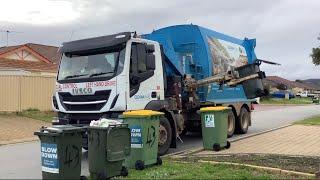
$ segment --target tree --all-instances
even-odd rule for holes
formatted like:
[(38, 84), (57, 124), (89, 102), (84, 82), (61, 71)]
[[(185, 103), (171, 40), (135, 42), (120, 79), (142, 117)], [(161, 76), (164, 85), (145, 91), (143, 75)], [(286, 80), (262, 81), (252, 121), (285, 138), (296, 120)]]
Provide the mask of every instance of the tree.
[[(311, 55), (313, 64), (317, 65), (315, 66), (320, 65), (320, 45), (319, 47), (313, 48), (312, 49), (312, 54)], [(318, 40), (320, 40), (320, 37), (318, 37)]]
[(285, 84), (281, 83), (282, 84), (278, 84), (276, 88), (280, 90), (287, 90), (288, 88)]

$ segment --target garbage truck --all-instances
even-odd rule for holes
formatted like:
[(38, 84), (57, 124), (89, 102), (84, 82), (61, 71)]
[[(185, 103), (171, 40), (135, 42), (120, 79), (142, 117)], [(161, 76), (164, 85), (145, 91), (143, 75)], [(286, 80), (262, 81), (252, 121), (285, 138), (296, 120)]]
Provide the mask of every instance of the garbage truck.
[[(52, 101), (54, 111), (58, 111), (58, 116), (52, 124), (71, 124), (79, 126), (88, 125), (90, 121), (102, 118), (116, 118), (126, 111), (146, 109), (160, 111), (166, 114), (160, 119), (159, 136), (159, 154), (163, 155), (171, 148), (175, 148), (181, 135), (189, 132), (201, 130), (200, 115), (196, 112), (202, 107), (223, 105), (232, 108), (228, 116), (228, 138), (235, 133), (246, 133), (251, 123), (251, 117), (252, 103), (256, 97), (260, 97), (266, 94), (261, 82), (265, 76), (264, 72), (260, 71), (259, 65), (265, 61), (257, 59), (254, 50), (256, 43), (255, 39), (239, 39), (196, 25), (190, 24), (188, 25), (177, 25), (155, 30), (148, 34), (139, 35), (135, 32), (124, 32), (111, 35), (72, 41), (63, 43), (59, 50), (62, 56), (59, 67), (54, 95)], [(87, 149), (87, 135), (83, 133), (83, 146)]]

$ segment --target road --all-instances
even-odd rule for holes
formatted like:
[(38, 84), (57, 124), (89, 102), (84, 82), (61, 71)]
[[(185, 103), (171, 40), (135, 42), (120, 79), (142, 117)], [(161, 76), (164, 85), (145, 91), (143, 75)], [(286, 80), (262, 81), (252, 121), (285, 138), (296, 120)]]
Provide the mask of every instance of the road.
[[(0, 146), (0, 160), (1, 164), (0, 173), (0, 179), (16, 178), (31, 179), (37, 179), (41, 178), (40, 153), (40, 147), (39, 142), (31, 142), (27, 143)], [(320, 114), (320, 105), (309, 105), (307, 106), (258, 106), (256, 110), (252, 114), (252, 125), (246, 135), (240, 135), (244, 136), (287, 125), (295, 121)], [(170, 149), (169, 153), (176, 152), (191, 148), (197, 148), (202, 146), (201, 136), (198, 134), (194, 134), (182, 137), (184, 143), (178, 142), (178, 149)], [(88, 170), (87, 153), (83, 151), (82, 170), (82, 175), (88, 175)], [(239, 135), (232, 137), (235, 138), (239, 137)]]

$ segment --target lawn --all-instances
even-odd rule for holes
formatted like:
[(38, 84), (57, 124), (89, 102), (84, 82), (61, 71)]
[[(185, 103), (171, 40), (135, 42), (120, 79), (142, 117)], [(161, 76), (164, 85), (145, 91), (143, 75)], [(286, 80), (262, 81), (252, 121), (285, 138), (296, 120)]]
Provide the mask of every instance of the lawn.
[(310, 125), (320, 125), (320, 116), (314, 116), (316, 117), (312, 117), (301, 121), (295, 122), (295, 124)]
[(50, 111), (40, 111), (36, 109), (26, 109), (28, 110), (24, 110), (21, 112), (0, 112), (0, 116), (19, 116), (26, 117), (30, 118), (47, 122), (51, 123), (52, 119), (56, 116), (56, 112)]
[(56, 114), (56, 113), (52, 111), (40, 111), (36, 109), (27, 109), (29, 110), (25, 110), (21, 112), (18, 112), (17, 115), (30, 118), (40, 120), (47, 122), (51, 122), (54, 116), (55, 118)]
[(283, 104), (281, 105), (288, 104), (312, 104), (313, 102), (311, 98), (300, 98), (296, 97), (298, 98), (293, 98), (289, 100), (288, 99), (280, 98), (262, 98), (260, 102), (262, 104)]
[(300, 177), (294, 176), (290, 176), (282, 174), (278, 174), (261, 170), (245, 167), (241, 167), (229, 165), (215, 165), (208, 163), (201, 163), (195, 162), (191, 163), (179, 162), (174, 162), (167, 160), (165, 160), (162, 166), (154, 166), (146, 169), (142, 171), (133, 170), (129, 170), (129, 174), (128, 179), (280, 179), (289, 178), (291, 179)]

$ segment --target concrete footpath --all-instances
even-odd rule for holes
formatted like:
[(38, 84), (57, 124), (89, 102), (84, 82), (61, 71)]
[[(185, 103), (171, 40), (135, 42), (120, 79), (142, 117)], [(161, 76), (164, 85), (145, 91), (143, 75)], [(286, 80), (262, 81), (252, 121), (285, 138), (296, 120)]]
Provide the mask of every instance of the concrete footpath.
[(202, 156), (218, 154), (240, 154), (244, 153), (249, 154), (261, 154), (259, 153), (268, 154), (277, 154), (297, 156), (311, 156), (320, 157), (320, 126), (296, 125), (291, 126), (263, 134), (240, 140), (232, 143), (230, 149), (224, 150), (218, 152), (212, 151), (204, 151), (194, 154), (196, 156)]

